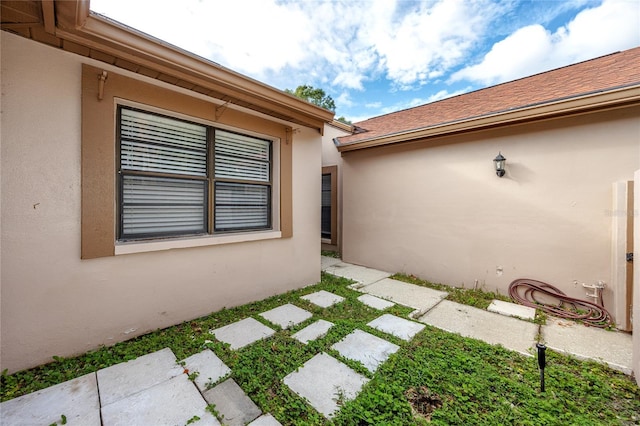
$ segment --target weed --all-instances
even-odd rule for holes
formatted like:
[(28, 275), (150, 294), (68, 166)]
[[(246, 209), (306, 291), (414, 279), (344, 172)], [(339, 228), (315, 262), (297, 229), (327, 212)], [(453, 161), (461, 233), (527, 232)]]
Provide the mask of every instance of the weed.
[(195, 415), (187, 421), (186, 425), (189, 425), (194, 423), (200, 420), (200, 417), (196, 415)]
[[(543, 425), (571, 424), (590, 425), (613, 425), (636, 424), (640, 419), (640, 389), (631, 378), (600, 364), (581, 361), (547, 350), (546, 394), (539, 394), (539, 376), (536, 359), (427, 326), (409, 342), (395, 339), (365, 325), (382, 314), (356, 300), (362, 294), (349, 289), (350, 281), (323, 273), (320, 284), (272, 297), (259, 302), (222, 310), (204, 317), (144, 335), (110, 347), (103, 347), (75, 358), (56, 357), (50, 364), (9, 375), (6, 371), (1, 375), (0, 398), (4, 401), (168, 347), (180, 360), (209, 348), (231, 369), (234, 380), (263, 411), (271, 413), (280, 423), (290, 425), (407, 425), (494, 424)], [(339, 357), (330, 347), (356, 329), (364, 330), (398, 344), (401, 348), (372, 374), (356, 361), (339, 359), (370, 379), (356, 399), (348, 399), (341, 391), (336, 395), (342, 408), (330, 422), (283, 383), (283, 378), (299, 368), (316, 354), (323, 352)], [(307, 323), (288, 330), (279, 330), (271, 337), (238, 350), (230, 350), (229, 346), (215, 340), (207, 331), (249, 317), (289, 302), (313, 312), (313, 320), (324, 319), (335, 324), (324, 337), (305, 345), (289, 337)], [(329, 308), (320, 308), (299, 298), (317, 290), (326, 290), (344, 297), (346, 301)], [(480, 304), (496, 297), (495, 293), (460, 289), (460, 293), (451, 291), (458, 299)], [(384, 312), (406, 318), (412, 309), (396, 305)], [(214, 405), (208, 405), (207, 410), (220, 419)], [(544, 317), (539, 315), (535, 322), (542, 322)]]

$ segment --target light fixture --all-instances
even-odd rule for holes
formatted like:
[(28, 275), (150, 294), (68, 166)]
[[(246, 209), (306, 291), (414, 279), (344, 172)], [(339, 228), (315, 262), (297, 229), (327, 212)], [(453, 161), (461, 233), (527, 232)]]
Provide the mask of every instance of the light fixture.
[(493, 159), (496, 172), (496, 173), (498, 177), (503, 177), (505, 174), (505, 169), (504, 167), (506, 162), (506, 158), (499, 152), (499, 154)]

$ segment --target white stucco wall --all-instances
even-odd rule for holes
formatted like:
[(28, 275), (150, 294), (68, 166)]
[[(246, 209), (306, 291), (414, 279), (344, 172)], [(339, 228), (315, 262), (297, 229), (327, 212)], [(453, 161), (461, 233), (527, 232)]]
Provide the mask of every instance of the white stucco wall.
[(293, 150), (293, 238), (260, 241), (126, 255), (88, 260), (80, 260), (80, 197), (81, 63), (99, 63), (3, 32), (2, 36), (1, 201), (1, 370), (15, 371), (51, 361), (53, 355), (69, 356), (213, 312), (314, 283), (319, 280), (321, 139), (318, 132), (303, 127), (295, 136)]
[[(585, 290), (572, 282), (592, 284), (601, 279), (611, 285), (612, 183), (621, 180), (632, 180), (634, 171), (640, 167), (640, 107), (502, 129), (409, 145), (349, 152), (343, 156), (343, 260), (393, 272), (411, 273), (428, 280), (456, 286), (481, 287), (506, 293), (509, 283), (518, 278), (538, 279), (559, 287), (569, 295), (584, 298)], [(507, 159), (506, 176), (497, 178), (492, 160), (500, 150)], [(611, 309), (611, 286), (605, 290), (605, 306)]]

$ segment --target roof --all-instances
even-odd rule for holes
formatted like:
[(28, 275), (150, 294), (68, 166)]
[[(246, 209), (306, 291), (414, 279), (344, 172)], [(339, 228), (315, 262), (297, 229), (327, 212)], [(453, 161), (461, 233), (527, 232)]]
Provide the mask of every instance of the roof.
[(24, 0), (20, 1), (1, 1), (0, 6), (1, 29), (75, 54), (90, 58), (208, 96), (217, 104), (230, 104), (250, 109), (282, 120), (323, 131), (325, 123), (332, 121), (334, 113), (181, 49), (122, 24), (90, 11), (90, 0)]
[(581, 111), (598, 107), (610, 107), (621, 102), (640, 102), (640, 47), (638, 47), (509, 82), (412, 108), (376, 117), (354, 124), (357, 130), (354, 134), (337, 138), (336, 143), (340, 151), (345, 151), (420, 139), (504, 124)]

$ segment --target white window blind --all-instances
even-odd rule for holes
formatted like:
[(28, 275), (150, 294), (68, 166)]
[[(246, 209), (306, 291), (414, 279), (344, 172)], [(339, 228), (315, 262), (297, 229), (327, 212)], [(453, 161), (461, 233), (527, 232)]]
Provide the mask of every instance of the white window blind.
[(207, 176), (207, 128), (203, 126), (165, 117), (127, 109), (121, 109), (121, 141), (121, 169), (125, 170), (180, 174), (198, 176)]
[(270, 225), (270, 208), (271, 142), (257, 138), (216, 129), (215, 144), (215, 230), (220, 231), (226, 231), (252, 229), (267, 229)]
[(206, 232), (206, 181), (136, 176), (128, 176), (123, 176), (122, 203), (123, 208), (122, 217), (122, 235), (128, 237), (157, 235), (192, 234)]
[[(120, 106), (119, 111), (119, 240), (125, 240), (222, 232), (269, 229), (271, 225), (271, 141), (218, 129), (182, 120)], [(213, 203), (208, 202), (213, 195)]]
[(203, 233), (207, 232), (207, 200), (208, 184), (205, 179), (207, 175), (207, 127), (201, 125), (130, 109), (120, 108), (120, 161), (121, 183), (120, 238), (123, 239)]

